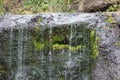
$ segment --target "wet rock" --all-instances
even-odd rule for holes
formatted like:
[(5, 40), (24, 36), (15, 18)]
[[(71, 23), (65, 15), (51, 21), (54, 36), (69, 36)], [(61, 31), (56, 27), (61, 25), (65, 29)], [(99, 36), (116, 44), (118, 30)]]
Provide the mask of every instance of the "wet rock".
[[(43, 29), (50, 26), (55, 27), (62, 27), (66, 25), (72, 25), (70, 24), (80, 25), (78, 24), (83, 23), (87, 24), (86, 28), (90, 29), (94, 29), (96, 32), (96, 36), (100, 38), (100, 41), (98, 42), (99, 48), (99, 55), (97, 56), (96, 63), (89, 78), (89, 80), (120, 80), (120, 47), (119, 40), (120, 38), (116, 36), (116, 34), (113, 29), (114, 25), (111, 25), (113, 24), (107, 22), (108, 16), (104, 13), (62, 13), (64, 14), (58, 13), (41, 13), (43, 14), (27, 15), (5, 15), (0, 18), (0, 32), (5, 32), (6, 28), (7, 30), (11, 27), (19, 27), (16, 25), (21, 25), (25, 24), (26, 26), (27, 27), (32, 28), (30, 27), (34, 27), (38, 26), (43, 28), (41, 29)], [(67, 67), (72, 68), (76, 65), (74, 62), (69, 62), (65, 65), (67, 65)], [(111, 16), (116, 19), (115, 20), (116, 23), (120, 22), (120, 17), (116, 15), (115, 16)], [(82, 36), (78, 36), (78, 38), (80, 37)], [(40, 23), (39, 21), (40, 18)], [(115, 43), (118, 42), (117, 44)], [(119, 34), (118, 32), (117, 34)], [(87, 77), (86, 79), (88, 79)], [(0, 51), (1, 52), (1, 49)], [(1, 56), (1, 53), (0, 54)]]

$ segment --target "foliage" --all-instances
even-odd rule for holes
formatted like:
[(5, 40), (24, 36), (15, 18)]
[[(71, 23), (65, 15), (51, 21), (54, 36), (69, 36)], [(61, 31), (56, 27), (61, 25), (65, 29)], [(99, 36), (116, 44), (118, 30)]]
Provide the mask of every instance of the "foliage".
[(38, 43), (37, 41), (33, 40), (35, 48), (37, 49), (35, 50), (40, 50), (44, 48), (44, 44), (42, 43)]
[(42, 12), (65, 12), (66, 8), (67, 10), (67, 5), (68, 5), (66, 1), (67, 0), (24, 0), (23, 5), (24, 6), (20, 8), (20, 13), (23, 14), (39, 13)]
[(54, 36), (53, 39), (54, 42), (59, 42), (65, 39), (65, 36), (63, 35), (58, 35), (58, 34)]
[(2, 3), (3, 0), (0, 0), (0, 15), (3, 14), (3, 10)]
[(114, 4), (108, 8), (107, 11), (107, 12), (114, 11), (120, 11), (120, 4)]
[(91, 58), (96, 59), (96, 57), (98, 56), (99, 50), (98, 52), (98, 47), (97, 42), (101, 39), (98, 37), (95, 38), (96, 33), (95, 30), (92, 30), (90, 34), (91, 44), (92, 49), (93, 53), (92, 52)]
[(40, 27), (35, 27), (34, 30), (33, 41), (35, 49), (39, 51), (40, 50), (44, 48), (45, 44), (41, 42), (38, 40), (40, 31)]
[[(6, 12), (5, 8), (6, 7), (10, 9), (9, 10), (8, 12), (16, 14), (32, 14), (44, 12), (73, 12), (77, 11), (77, 8), (75, 8), (81, 6), (76, 4), (82, 3), (80, 2), (83, 0), (21, 0), (21, 2), (17, 2), (17, 0), (11, 0), (13, 1), (9, 0), (0, 0), (0, 14), (6, 13), (7, 11)], [(112, 5), (105, 11), (120, 11), (120, 4), (116, 3)], [(8, 4), (3, 4), (3, 3), (7, 3)], [(2, 6), (6, 6), (4, 7)], [(77, 7), (74, 7), (75, 6)]]
[(0, 8), (0, 13), (3, 13), (3, 6), (4, 6), (10, 9), (9, 11), (10, 13), (21, 14), (31, 14), (45, 12), (66, 12), (67, 11), (69, 7), (71, 2), (73, 1), (71, 0), (23, 0), (20, 2), (18, 2), (15, 0), (10, 1), (12, 0), (0, 0), (0, 5), (1, 3)]
[(115, 42), (114, 45), (115, 47), (119, 47), (120, 43), (119, 45), (119, 42)]
[(113, 18), (111, 17), (110, 16), (107, 20), (108, 23), (112, 23), (113, 22)]
[(54, 44), (53, 46), (53, 50), (57, 50), (68, 49), (71, 51), (75, 51), (80, 49), (81, 47), (81, 45), (75, 46), (71, 46), (67, 44)]

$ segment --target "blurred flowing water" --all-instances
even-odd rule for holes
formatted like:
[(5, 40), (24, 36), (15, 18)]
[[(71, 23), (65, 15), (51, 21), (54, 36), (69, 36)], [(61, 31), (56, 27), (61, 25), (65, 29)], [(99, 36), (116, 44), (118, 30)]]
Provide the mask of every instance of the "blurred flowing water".
[(4, 29), (2, 33), (0, 33), (0, 50), (1, 48), (0, 56), (1, 54), (0, 61), (0, 80), (88, 80), (89, 76), (90, 73), (94, 64), (94, 60), (90, 57), (93, 53), (91, 45), (91, 41), (90, 36), (91, 30), (86, 28), (85, 29), (86, 24), (74, 24), (69, 26), (54, 27), (50, 26), (44, 30), (43, 30), (39, 27), (29, 28), (25, 26), (27, 25), (19, 25), (15, 27), (5, 30)]

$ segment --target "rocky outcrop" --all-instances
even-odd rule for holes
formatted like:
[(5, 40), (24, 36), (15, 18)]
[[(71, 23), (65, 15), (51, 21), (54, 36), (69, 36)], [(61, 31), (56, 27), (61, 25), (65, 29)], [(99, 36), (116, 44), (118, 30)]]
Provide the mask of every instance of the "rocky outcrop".
[(120, 4), (120, 1), (118, 0), (84, 0), (81, 2), (80, 3), (78, 6), (80, 7), (78, 7), (78, 11), (83, 12), (90, 12), (103, 11), (107, 10), (111, 5), (116, 4)]
[[(106, 25), (103, 26), (97, 25), (97, 27), (100, 27), (97, 31), (98, 34), (97, 34), (101, 39), (99, 43), (99, 54), (97, 58), (96, 65), (91, 75), (92, 75), (90, 80), (119, 80), (120, 78), (120, 71), (119, 73), (120, 69), (120, 37), (119, 39), (120, 32), (119, 34), (120, 28), (118, 28), (116, 27), (120, 25), (118, 24), (119, 25), (110, 24), (112, 23), (107, 24), (105, 23), (103, 22), (98, 22), (101, 24), (106, 24)], [(115, 19), (115, 16), (114, 19), (115, 20), (116, 20), (115, 22), (118, 23), (117, 21), (119, 21), (119, 17), (120, 19), (119, 15), (118, 18)], [(116, 28), (118, 31), (118, 33), (116, 33)]]
[[(42, 28), (40, 29), (45, 29), (45, 28), (50, 26), (55, 27), (61, 27), (65, 25), (77, 24), (81, 23), (85, 23), (87, 24), (86, 28), (93, 29), (96, 31), (96, 39), (100, 39), (98, 41), (98, 46), (99, 54), (96, 59), (96, 63), (92, 70), (92, 71), (89, 77), (89, 80), (120, 80), (120, 49), (119, 26), (120, 16), (117, 15), (117, 13), (112, 13), (114, 14), (107, 15), (107, 13), (62, 13), (64, 14), (58, 13), (43, 13), (43, 14), (25, 15), (4, 15), (0, 17), (0, 33), (7, 30), (11, 27), (20, 27), (16, 25), (21, 25), (25, 24), (26, 26), (31, 28), (32, 27), (39, 26)], [(116, 33), (116, 28), (119, 31), (117, 32)]]

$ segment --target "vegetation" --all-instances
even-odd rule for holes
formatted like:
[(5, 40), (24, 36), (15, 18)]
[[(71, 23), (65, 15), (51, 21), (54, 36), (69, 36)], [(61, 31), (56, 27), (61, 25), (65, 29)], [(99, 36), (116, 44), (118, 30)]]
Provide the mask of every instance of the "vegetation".
[(4, 9), (6, 11), (4, 12), (9, 12), (17, 14), (31, 14), (35, 13), (48, 12), (66, 12), (68, 8), (70, 5), (71, 0), (20, 0), (19, 2), (16, 0), (11, 0), (13, 1), (9, 0), (1, 0), (0, 3), (1, 3), (0, 10), (1, 14), (2, 13)]
[(60, 50), (65, 49), (69, 49), (69, 51), (76, 51), (80, 49), (81, 49), (81, 45), (75, 46), (76, 47), (65, 44), (54, 44), (53, 46), (53, 50)]
[[(22, 44), (20, 49), (22, 50), (24, 57), (23, 56), (24, 64), (27, 65), (34, 67), (37, 67), (39, 70), (49, 66), (54, 64), (55, 63), (54, 67), (56, 67), (53, 69), (57, 69), (63, 71), (66, 67), (63, 68), (63, 65), (65, 65), (70, 56), (67, 55), (70, 53), (71, 53), (71, 58), (76, 59), (77, 67), (76, 65), (73, 74), (73, 75), (79, 73), (82, 75), (82, 73), (87, 74), (91, 71), (91, 67), (95, 66), (94, 65), (95, 60), (99, 53), (98, 48), (98, 44), (97, 44), (100, 40), (101, 39), (97, 36), (96, 38), (96, 31), (94, 30), (87, 29), (85, 28), (86, 24), (80, 24), (79, 26), (71, 28), (71, 26), (60, 27), (56, 27), (52, 28), (52, 34), (50, 34), (50, 30), (51, 29), (47, 28), (43, 30), (38, 26), (31, 30), (32, 31), (23, 30), (24, 36), (22, 36), (23, 38)], [(70, 7), (73, 0), (20, 0), (20, 2), (18, 2), (15, 0), (0, 0), (0, 14), (8, 13), (8, 12), (16, 14), (32, 14), (44, 12), (71, 12), (75, 10), (69, 10)], [(19, 30), (13, 30), (13, 36), (12, 34), (13, 39), (11, 40), (14, 42), (11, 46), (9, 43), (9, 31), (8, 30), (8, 34), (6, 30), (5, 34), (1, 35), (2, 37), (0, 41), (2, 48), (1, 48), (4, 53), (2, 56), (3, 58), (0, 59), (0, 67), (1, 71), (0, 72), (0, 76), (1, 74), (3, 75), (2, 79), (4, 80), (6, 77), (6, 76), (11, 74), (11, 71), (8, 70), (13, 70), (13, 75), (14, 77), (17, 70), (18, 58), (18, 48), (18, 39), (20, 39), (18, 35), (19, 34)], [(120, 9), (120, 5), (116, 4), (112, 5), (106, 10), (109, 11), (119, 11)], [(12, 57), (15, 58), (10, 61), (14, 62), (10, 65), (15, 67), (12, 68), (10, 67), (11, 68), (8, 67), (9, 61), (7, 60), (9, 55), (8, 54), (8, 53), (12, 53)], [(39, 80), (34, 78), (40, 77), (42, 70), (39, 74), (36, 70), (36, 73), (29, 72), (27, 73), (31, 73), (30, 76), (34, 76), (32, 80)], [(110, 23), (114, 23), (114, 19), (110, 16), (108, 16), (107, 22)], [(51, 64), (49, 57), (54, 57), (54, 62)], [(60, 73), (60, 80), (64, 80), (63, 73)], [(119, 46), (119, 42), (115, 42), (113, 46), (117, 47)], [(46, 68), (45, 71), (43, 69), (43, 71), (45, 74), (49, 74), (49, 73)], [(44, 60), (43, 62), (43, 58), (41, 58), (41, 55), (44, 56)], [(42, 19), (38, 19), (38, 24), (41, 20)], [(50, 55), (50, 50), (52, 54), (52, 56), (50, 56)], [(11, 50), (8, 48), (11, 47)], [(72, 37), (71, 39), (71, 35), (72, 33)], [(8, 45), (9, 44), (9, 46), (5, 46)], [(64, 50), (63, 52), (61, 51)], [(9, 52), (12, 51), (14, 52)], [(58, 72), (54, 73), (55, 74)], [(71, 30), (72, 28), (72, 32)]]
[(107, 12), (116, 11), (120, 11), (120, 4), (116, 4), (118, 3), (111, 5), (107, 10)]
[(3, 9), (2, 4), (3, 0), (0, 0), (0, 14), (3, 14)]
[(90, 56), (94, 59), (96, 59), (96, 57), (97, 57), (99, 52), (98, 51), (98, 46), (97, 42), (101, 39), (98, 37), (95, 38), (96, 32), (95, 34), (95, 30), (92, 30), (90, 34), (91, 43), (92, 51), (93, 49), (93, 54)]
[(108, 17), (107, 21), (108, 23), (112, 23), (114, 21), (112, 17)]
[[(15, 14), (32, 14), (44, 12), (74, 12), (79, 11), (78, 9), (80, 5), (80, 2), (82, 5), (81, 1), (82, 3), (82, 0), (0, 0), (0, 14), (6, 13), (10, 13), (8, 12)], [(106, 9), (107, 12), (112, 11), (120, 11), (120, 3), (119, 5), (116, 1), (116, 3), (112, 5)], [(86, 1), (88, 0), (84, 0)]]

